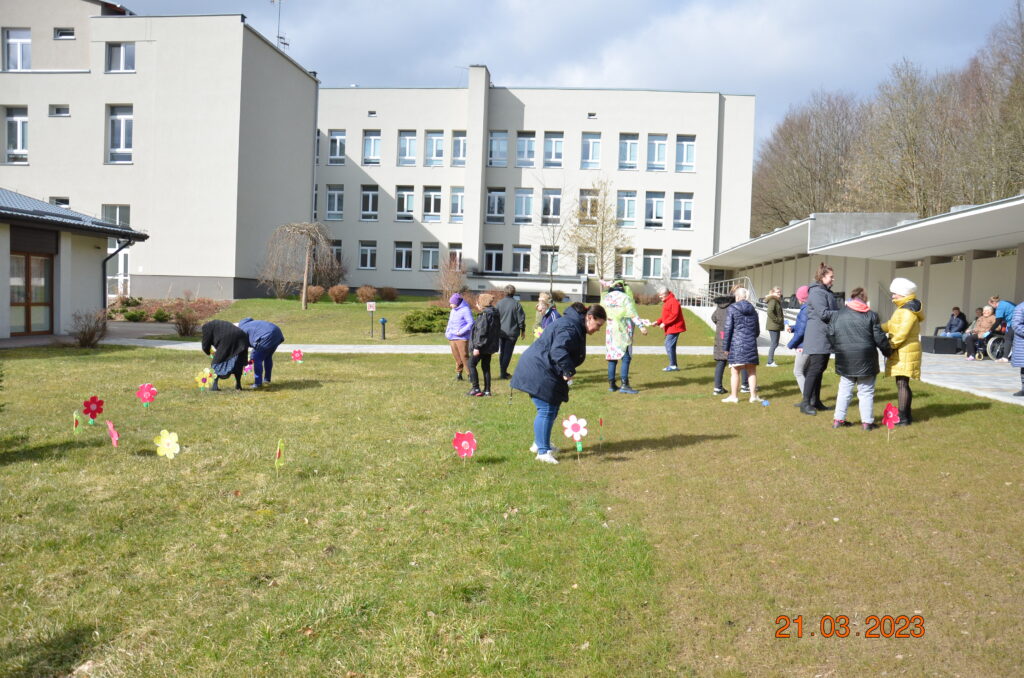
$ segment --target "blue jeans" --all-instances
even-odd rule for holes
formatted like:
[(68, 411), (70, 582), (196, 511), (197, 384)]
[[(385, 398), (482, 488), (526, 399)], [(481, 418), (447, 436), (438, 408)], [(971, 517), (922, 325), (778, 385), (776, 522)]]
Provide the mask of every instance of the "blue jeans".
[[(628, 383), (629, 368), (631, 361), (631, 346), (625, 353), (621, 360), (622, 365), (620, 372), (621, 381), (624, 383)], [(615, 382), (616, 366), (619, 361), (613, 360), (608, 360), (608, 378), (609, 382)]]
[(550, 441), (551, 432), (560, 407), (560, 402), (550, 403), (531, 396), (531, 398), (537, 410), (537, 412), (534, 422), (534, 434), (535, 438), (534, 442), (537, 447), (537, 455), (552, 451), (553, 448)]
[(667, 354), (669, 358), (669, 366), (677, 366), (676, 350), (679, 333), (672, 333), (670, 334), (666, 334), (664, 343)]
[(252, 352), (251, 357), (253, 361), (253, 371), (256, 385), (259, 386), (265, 381), (271, 383), (273, 363), (273, 355), (281, 342), (271, 344), (261, 344), (255, 347)]

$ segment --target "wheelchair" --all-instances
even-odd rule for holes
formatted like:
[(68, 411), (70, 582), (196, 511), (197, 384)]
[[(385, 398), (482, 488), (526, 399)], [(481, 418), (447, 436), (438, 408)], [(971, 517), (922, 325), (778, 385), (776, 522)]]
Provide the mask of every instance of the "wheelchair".
[(1003, 358), (1009, 359), (1012, 351), (1006, 351), (1006, 338), (1005, 336), (1006, 328), (1004, 324), (1000, 323), (991, 331), (990, 335), (976, 344), (976, 351), (975, 358), (983, 361), (986, 357), (994, 361)]

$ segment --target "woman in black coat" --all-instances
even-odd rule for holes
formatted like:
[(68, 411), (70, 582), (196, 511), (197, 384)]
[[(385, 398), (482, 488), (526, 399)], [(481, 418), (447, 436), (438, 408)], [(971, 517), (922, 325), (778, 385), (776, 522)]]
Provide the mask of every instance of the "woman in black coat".
[(552, 453), (553, 449), (550, 440), (551, 431), (561, 403), (568, 402), (568, 383), (586, 357), (586, 335), (594, 333), (601, 329), (608, 317), (602, 305), (596, 304), (588, 308), (581, 303), (577, 302), (567, 308), (564, 315), (546, 328), (540, 337), (529, 346), (521, 356), (511, 380), (511, 386), (530, 395), (537, 410), (534, 422), (534, 443), (530, 450), (537, 452), (537, 460), (549, 463), (558, 463)]
[[(469, 370), (472, 388), (466, 395), (471, 396), (491, 396), (491, 377), (490, 366), (491, 356), (500, 349), (500, 314), (493, 302), (493, 295), (487, 293), (479, 294), (477, 305), (481, 312), (474, 323), (468, 347), (469, 355)], [(477, 368), (480, 363), (484, 378), (484, 391), (480, 390)]]
[(760, 325), (756, 310), (748, 300), (749, 292), (740, 286), (734, 293), (736, 301), (728, 307), (722, 335), (722, 346), (725, 351), (731, 370), (731, 392), (722, 402), (737, 403), (741, 369), (747, 369), (750, 392), (750, 402), (758, 402), (756, 370), (759, 360), (757, 348), (757, 339), (760, 333)]
[(241, 390), (241, 377), (244, 368), (248, 361), (248, 336), (245, 332), (229, 322), (221, 320), (213, 320), (202, 325), (202, 349), (205, 354), (210, 355), (211, 347), (216, 349), (211, 367), (216, 376), (210, 391), (219, 391), (218, 381), (231, 375), (235, 376), (236, 390)]
[(816, 282), (809, 287), (807, 305), (807, 319), (803, 343), (803, 351), (806, 357), (806, 369), (803, 396), (800, 409), (806, 415), (816, 415), (818, 409), (826, 409), (820, 395), (822, 378), (827, 366), (832, 349), (826, 327), (838, 309), (838, 304), (831, 288), (834, 281), (834, 270), (822, 261), (815, 277)]
[(867, 296), (863, 288), (857, 287), (852, 290), (845, 308), (839, 311), (833, 316), (829, 326), (829, 333), (836, 355), (836, 370), (840, 380), (833, 422), (833, 429), (851, 425), (846, 420), (847, 409), (852, 396), (854, 384), (857, 388), (862, 430), (869, 431), (874, 429), (873, 404), (876, 376), (879, 372), (878, 351), (888, 358), (891, 349), (886, 333), (882, 331), (877, 314), (871, 310), (867, 303)]

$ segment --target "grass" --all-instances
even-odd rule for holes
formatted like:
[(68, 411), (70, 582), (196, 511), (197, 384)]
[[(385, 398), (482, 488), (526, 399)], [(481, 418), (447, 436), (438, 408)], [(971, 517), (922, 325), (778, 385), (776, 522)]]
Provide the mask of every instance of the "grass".
[[(566, 450), (558, 467), (536, 464), (526, 452), (533, 409), (521, 393), (509, 400), (504, 381), (493, 399), (467, 399), (442, 356), (308, 356), (304, 365), (280, 364), (271, 391), (203, 394), (190, 388), (190, 375), (203, 363), (169, 351), (112, 348), (95, 351), (52, 349), (7, 351), (0, 519), (0, 676), (64, 675), (86, 660), (99, 662), (95, 676), (256, 675), (470, 676), (718, 676), (1015, 675), (1024, 646), (1022, 548), (1024, 541), (1024, 426), (1018, 408), (915, 382), (915, 426), (894, 431), (831, 430), (827, 413), (810, 419), (789, 405), (798, 398), (787, 359), (758, 371), (769, 406), (721, 403), (710, 395), (711, 358), (685, 355), (678, 373), (662, 374), (663, 356), (635, 356), (633, 378), (639, 397), (607, 393), (604, 360), (588, 358), (561, 413), (588, 417), (592, 429), (579, 463)], [(120, 449), (112, 449), (102, 428), (70, 436), (70, 411), (92, 393), (101, 394), (123, 437)], [(864, 638), (869, 615), (922, 615), (926, 631), (922, 639)], [(175, 460), (154, 457), (149, 441), (163, 426), (177, 431), (187, 449)], [(474, 430), (481, 447), (469, 463), (455, 459), (449, 443), (453, 431)], [(804, 616), (804, 638), (776, 639), (778, 615)], [(850, 617), (849, 638), (820, 637), (822, 615)], [(148, 413), (133, 398), (134, 387), (147, 380), (162, 390)], [(892, 380), (879, 379), (875, 413), (896, 396)], [(277, 438), (284, 438), (287, 465), (275, 473), (271, 459)], [(828, 374), (822, 394), (832, 403), (837, 380)]]

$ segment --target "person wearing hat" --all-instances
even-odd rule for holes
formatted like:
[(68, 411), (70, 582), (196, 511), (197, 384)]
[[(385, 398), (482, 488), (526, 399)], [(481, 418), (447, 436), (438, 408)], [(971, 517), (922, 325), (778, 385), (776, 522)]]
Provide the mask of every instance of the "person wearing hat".
[(445, 334), (449, 342), (452, 354), (456, 364), (457, 380), (463, 380), (463, 372), (468, 364), (468, 342), (471, 337), (474, 322), (470, 306), (459, 292), (451, 295), (449, 302), (451, 310)]
[[(472, 387), (467, 396), (491, 396), (491, 373), (490, 366), (491, 356), (499, 350), (499, 342), (501, 334), (501, 321), (499, 311), (495, 306), (493, 294), (483, 293), (478, 296), (477, 306), (480, 313), (474, 321), (468, 348), (470, 353), (468, 364)], [(484, 378), (484, 387), (481, 392), (477, 368), (479, 362)]]
[[(602, 299), (601, 303), (607, 315), (607, 322), (605, 326), (606, 342), (606, 359), (608, 363), (608, 372), (609, 390), (627, 394), (639, 393), (629, 385), (629, 371), (634, 327), (639, 326), (642, 333), (647, 335), (647, 329), (641, 322), (632, 297), (626, 291), (627, 287), (622, 279), (616, 279), (612, 284), (608, 291)], [(616, 366), (621, 359), (621, 388), (616, 383)]]
[[(793, 335), (786, 347), (795, 351), (795, 356), (793, 373), (802, 394), (804, 386), (806, 371), (806, 356), (802, 347), (805, 333), (807, 318), (807, 302), (809, 287), (805, 285), (798, 288), (795, 295), (801, 306), (795, 321), (788, 329)], [(797, 406), (803, 405), (801, 401)]]
[(890, 285), (891, 298), (897, 308), (888, 321), (882, 325), (882, 330), (888, 334), (892, 352), (886, 361), (885, 375), (895, 377), (898, 391), (899, 425), (906, 426), (912, 424), (912, 393), (909, 382), (911, 378), (920, 380), (921, 355), (920, 326), (924, 319), (924, 315), (921, 302), (916, 298), (917, 285), (906, 278), (895, 278)]

